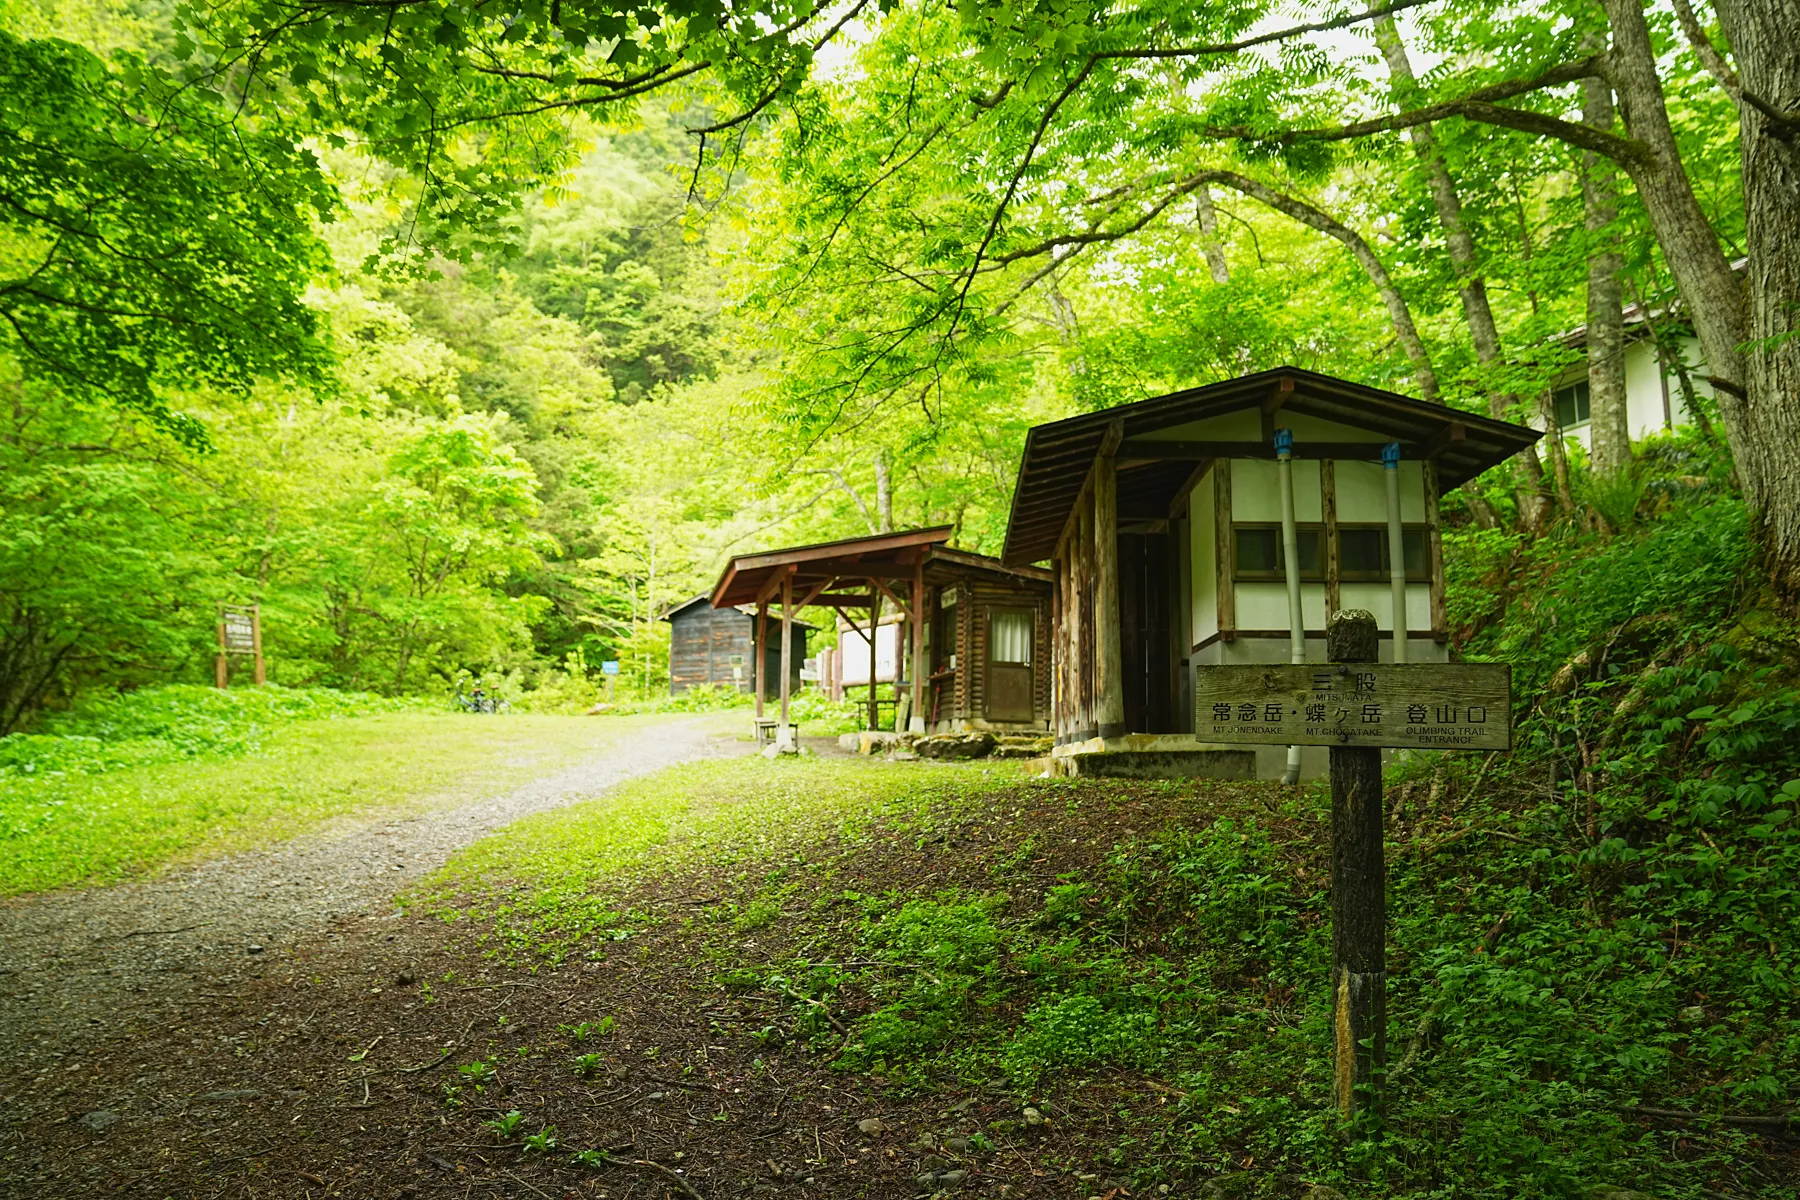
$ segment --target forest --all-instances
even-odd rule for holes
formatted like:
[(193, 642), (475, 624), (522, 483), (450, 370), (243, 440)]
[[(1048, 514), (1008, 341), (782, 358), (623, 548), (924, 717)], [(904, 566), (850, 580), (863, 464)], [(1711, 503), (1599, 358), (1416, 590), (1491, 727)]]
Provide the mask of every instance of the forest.
[[(737, 0), (0, 0), (0, 879), (1, 1189), (20, 1195), (954, 1196), (1779, 1200), (1800, 1171), (1800, 54), (1800, 0), (1234, 0)], [(1444, 438), (1512, 423), (1492, 467), (1443, 493), (1420, 463), (1434, 654), (1511, 678), (1510, 749), (1363, 755), (1381, 898), (1371, 1038), (1339, 1028), (1336, 780), (1067, 778), (1035, 725), (1015, 756), (946, 764), (836, 740), (863, 712), (803, 689), (801, 729), (761, 757), (735, 690), (671, 696), (669, 610), (710, 592), (733, 555), (943, 525), (951, 553), (1002, 553), (1033, 427), (1281, 368), (1451, 419)], [(1060, 529), (1112, 530), (1098, 607), (1118, 610), (1118, 421)], [(214, 687), (225, 606), (258, 605), (268, 687)], [(1396, 497), (1368, 570), (1400, 609), (1412, 570)], [(1039, 570), (1046, 614), (1081, 589)], [(1029, 619), (1006, 666), (1033, 665)]]
[[(1417, 2), (1360, 11), (1249, 5), (1200, 15), (1145, 5), (1098, 16), (1089, 6), (528, 7), (499, 24), (474, 4), (217, 6), (11, 0), (4, 21), (4, 501), (0, 508), (0, 731), (21, 731), (88, 694), (210, 679), (218, 604), (261, 604), (274, 683), (441, 697), (471, 675), (519, 693), (625, 661), (627, 685), (649, 695), (664, 685), (667, 607), (705, 590), (728, 552), (942, 521), (967, 549), (998, 550), (1023, 431), (1033, 423), (1287, 363), (1539, 425), (1557, 420), (1551, 391), (1587, 358), (1589, 448), (1555, 437), (1451, 497), (1447, 517), (1482, 564), (1550, 536), (1611, 534), (1648, 482), (1625, 418), (1623, 346), (1648, 335), (1678, 388), (1680, 451), (1727, 463), (1763, 589), (1791, 607), (1800, 548), (1791, 460), (1800, 417), (1791, 332), (1795, 225), (1784, 7), (1556, 0), (1498, 14)], [(1468, 585), (1467, 605), (1506, 589), (1505, 573)]]

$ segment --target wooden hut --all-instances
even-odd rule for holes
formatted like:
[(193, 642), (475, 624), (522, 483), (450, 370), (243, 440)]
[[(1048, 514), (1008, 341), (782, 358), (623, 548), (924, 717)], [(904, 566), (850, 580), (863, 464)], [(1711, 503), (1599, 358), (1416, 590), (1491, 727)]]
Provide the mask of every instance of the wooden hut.
[[(782, 676), (780, 643), (765, 638), (762, 651), (766, 660), (759, 676), (755, 656), (756, 634), (754, 612), (740, 607), (714, 608), (705, 594), (664, 612), (662, 619), (670, 623), (670, 693), (677, 696), (698, 685), (726, 685), (749, 694), (759, 677), (772, 684)], [(806, 635), (815, 627), (796, 621), (796, 646), (788, 660), (789, 687), (798, 689)]]
[[(779, 599), (784, 625), (801, 607), (822, 606), (838, 609), (849, 636), (863, 639), (865, 661), (874, 646), (885, 606), (890, 603), (902, 618), (899, 680), (890, 683), (891, 697), (880, 696), (879, 670), (867, 682), (869, 728), (892, 727), (883, 717), (887, 705), (904, 712), (906, 731), (982, 729), (1041, 731), (1049, 729), (1051, 573), (1029, 566), (1009, 567), (994, 559), (948, 548), (953, 527), (944, 526), (738, 556), (729, 561), (712, 595), (713, 606), (751, 605), (766, 624), (770, 603)], [(778, 741), (791, 742), (793, 734), (787, 715), (788, 688), (782, 688)]]
[(1351, 607), (1374, 611), (1383, 633), (1383, 660), (1442, 661), (1448, 649), (1438, 505), (1441, 494), (1529, 446), (1540, 434), (1533, 430), (1296, 368), (1283, 368), (1034, 427), (1030, 430), (1020, 467), (1003, 559), (1011, 566), (1050, 561), (1056, 582), (1054, 755), (1070, 774), (1312, 776), (1324, 770), (1324, 750), (1289, 758), (1280, 746), (1262, 750), (1205, 743), (1197, 733), (1193, 668), (1226, 663), (1321, 661), (1326, 614)]

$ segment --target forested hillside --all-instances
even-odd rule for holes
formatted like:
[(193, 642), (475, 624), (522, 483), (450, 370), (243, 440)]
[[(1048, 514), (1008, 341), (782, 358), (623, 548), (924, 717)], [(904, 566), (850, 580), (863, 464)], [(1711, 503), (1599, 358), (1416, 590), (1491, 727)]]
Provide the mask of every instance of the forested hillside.
[(1406, 2), (1364, 17), (1344, 10), (966, 9), (937, 4), (721, 13), (708, 7), (528, 8), (498, 25), (477, 5), (400, 5), (391, 22), (343, 0), (187, 7), (105, 0), (9, 0), (1, 27), (6, 178), (0, 528), (0, 730), (22, 729), (88, 691), (210, 679), (216, 604), (261, 603), (274, 681), (439, 696), (467, 672), (516, 690), (622, 657), (631, 686), (654, 692), (663, 674), (659, 610), (707, 586), (727, 552), (944, 520), (972, 550), (999, 549), (1022, 435), (1031, 423), (1288, 363), (1523, 421), (1555, 422), (1551, 391), (1587, 358), (1592, 456), (1557, 436), (1449, 498), (1454, 557), (1473, 611), (1496, 603), (1536, 540), (1610, 535), (1691, 498), (1679, 487), (1653, 496), (1624, 419), (1623, 341), (1652, 338), (1691, 423), (1657, 464), (1692, 453), (1718, 463), (1771, 604), (1791, 606), (1799, 552), (1790, 514), (1795, 393), (1784, 233), (1794, 206), (1739, 143), (1775, 147), (1792, 81), (1766, 55), (1762, 6), (1641, 10), (1632, 0), (1551, 0), (1502, 16)]

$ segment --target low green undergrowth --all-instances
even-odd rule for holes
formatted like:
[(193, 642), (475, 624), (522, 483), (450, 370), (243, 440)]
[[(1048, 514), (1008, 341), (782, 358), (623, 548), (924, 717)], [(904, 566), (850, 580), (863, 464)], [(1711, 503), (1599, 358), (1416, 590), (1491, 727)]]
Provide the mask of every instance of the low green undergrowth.
[(287, 688), (275, 685), (227, 690), (195, 685), (169, 685), (124, 693), (89, 697), (70, 710), (46, 715), (37, 731), (0, 737), (0, 781), (102, 773), (123, 768), (259, 752), (276, 731), (300, 721), (357, 717), (418, 707), (420, 702), (324, 688)]
[(558, 961), (582, 947), (599, 954), (607, 941), (628, 934), (634, 918), (618, 909), (631, 886), (684, 868), (730, 871), (739, 863), (792, 852), (830, 838), (854, 839), (876, 823), (906, 825), (1016, 772), (1006, 764), (947, 765), (916, 772), (862, 759), (765, 759), (753, 757), (690, 763), (624, 784), (593, 801), (524, 819), (458, 854), (415, 898), (452, 919), (467, 914), (491, 926), (491, 938), (501, 954), (541, 954)]
[[(472, 801), (602, 750), (615, 738), (652, 720), (601, 723), (585, 717), (484, 716), (417, 709), (354, 717), (320, 702), (310, 709), (290, 708), (283, 722), (278, 698), (216, 717), (216, 723), (175, 720), (159, 726), (156, 710), (131, 709), (108, 731), (119, 739), (68, 756), (40, 769), (0, 778), (0, 894), (35, 892), (68, 885), (108, 883), (164, 864), (279, 840), (346, 813), (385, 806), (422, 807)], [(138, 758), (107, 752), (105, 746), (151, 746)], [(322, 715), (321, 708), (339, 719), (301, 719), (295, 711)]]

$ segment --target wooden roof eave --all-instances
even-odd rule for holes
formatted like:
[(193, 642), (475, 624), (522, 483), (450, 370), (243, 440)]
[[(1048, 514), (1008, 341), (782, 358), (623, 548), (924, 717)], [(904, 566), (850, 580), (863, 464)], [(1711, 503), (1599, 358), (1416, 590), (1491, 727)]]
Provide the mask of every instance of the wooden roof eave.
[[(1279, 407), (1364, 429), (1390, 440), (1410, 442), (1411, 458), (1435, 458), (1444, 488), (1454, 487), (1536, 442), (1542, 432), (1295, 368), (1279, 369), (1042, 425), (1030, 430), (1019, 465), (1002, 561), (1014, 567), (1051, 557), (1085, 482), (1088, 469), (1110, 427), (1120, 429), (1128, 441), (1175, 426), (1254, 407), (1270, 411), (1271, 390), (1278, 390)], [(1460, 437), (1447, 436), (1460, 426)]]

